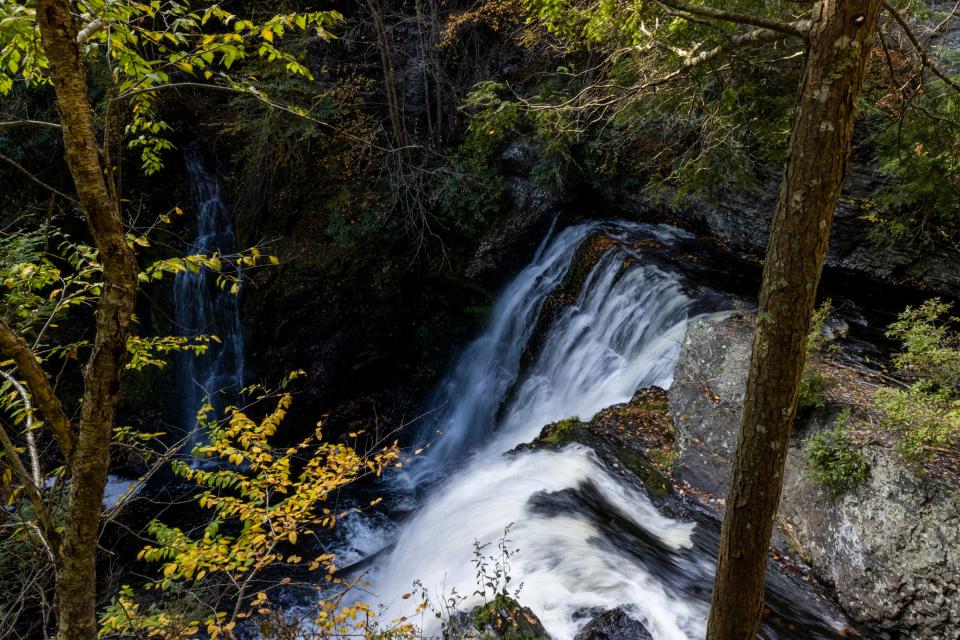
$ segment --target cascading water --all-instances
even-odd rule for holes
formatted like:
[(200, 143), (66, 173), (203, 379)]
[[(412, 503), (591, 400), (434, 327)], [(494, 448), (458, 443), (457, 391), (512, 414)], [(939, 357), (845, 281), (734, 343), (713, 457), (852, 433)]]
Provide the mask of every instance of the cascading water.
[[(178, 358), (182, 420), (184, 428), (190, 435), (190, 450), (204, 438), (197, 428), (197, 412), (207, 399), (219, 415), (224, 406), (235, 400), (244, 382), (244, 345), (237, 296), (217, 286), (216, 276), (205, 270), (177, 274), (173, 288), (175, 319), (182, 336), (216, 336), (219, 341), (211, 341), (207, 352), (200, 357), (187, 352)], [(191, 255), (232, 254), (237, 248), (232, 219), (222, 199), (218, 182), (207, 170), (199, 153), (191, 148), (185, 155), (193, 202), (197, 212), (196, 235), (188, 250)]]
[[(640, 265), (621, 274), (627, 250), (621, 248), (606, 253), (583, 284), (581, 298), (558, 318), (535, 365), (519, 380), (521, 357), (536, 326), (545, 297), (562, 284), (578, 246), (588, 237), (605, 226), (599, 222), (570, 227), (544, 243), (533, 262), (508, 286), (493, 309), (489, 328), (463, 352), (450, 376), (441, 385), (432, 403), (445, 407), (423, 436), (435, 440), (428, 455), (414, 468), (413, 478), (420, 482), (446, 473), (450, 465), (478, 447), (498, 454), (535, 436), (544, 424), (575, 415), (586, 418), (609, 405), (628, 400), (639, 386), (669, 383), (691, 300), (682, 293), (678, 280), (653, 267)], [(621, 224), (604, 228), (613, 236), (655, 237), (666, 243), (682, 234), (674, 228)]]
[[(683, 291), (679, 277), (651, 265), (624, 242), (607, 251), (588, 276), (577, 299), (554, 320), (533, 363), (523, 367), (520, 360), (536, 326), (545, 298), (563, 282), (579, 245), (592, 234), (600, 231), (625, 241), (652, 239), (667, 245), (683, 233), (669, 227), (616, 223), (587, 223), (569, 228), (546, 240), (532, 263), (507, 287), (494, 308), (488, 329), (466, 349), (433, 399), (443, 406), (422, 437), (433, 445), (405, 477), (426, 498), (396, 532), (382, 531), (395, 541), (389, 551), (379, 557), (369, 575), (374, 593), (397, 615), (404, 613), (405, 602), (397, 599), (418, 578), (433, 596), (473, 593), (477, 587), (471, 560), (474, 542), (495, 545), (510, 524), (510, 546), (520, 551), (511, 562), (512, 584), (524, 583), (519, 599), (539, 616), (552, 637), (569, 640), (590, 617), (583, 612), (624, 605), (659, 640), (704, 637), (716, 542), (716, 525), (672, 520), (658, 512), (644, 492), (611, 473), (590, 449), (576, 444), (557, 451), (510, 449), (534, 438), (545, 424), (576, 415), (586, 420), (605, 407), (629, 400), (638, 387), (669, 386), (688, 318), (697, 303)], [(764, 638), (833, 637), (828, 622), (798, 637), (765, 627)], [(369, 532), (354, 522), (353, 526), (370, 546)], [(461, 607), (476, 605), (480, 596), (472, 595)], [(780, 601), (783, 585), (769, 589)], [(827, 619), (819, 610), (809, 617)]]

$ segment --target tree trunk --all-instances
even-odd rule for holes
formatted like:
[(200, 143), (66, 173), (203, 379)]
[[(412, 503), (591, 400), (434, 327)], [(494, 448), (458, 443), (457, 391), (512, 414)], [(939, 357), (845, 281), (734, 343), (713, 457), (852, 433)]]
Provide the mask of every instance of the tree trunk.
[(93, 640), (97, 637), (96, 604), (96, 554), (102, 496), (109, 465), (109, 446), (126, 354), (126, 342), (131, 332), (131, 319), (137, 291), (137, 266), (135, 257), (126, 244), (118, 203), (110, 197), (100, 159), (85, 75), (77, 42), (77, 29), (70, 11), (71, 3), (61, 0), (37, 0), (37, 17), (44, 49), (50, 62), (50, 74), (56, 93), (61, 118), (66, 160), (104, 271), (103, 289), (96, 316), (96, 334), (89, 358), (83, 370), (84, 386), (79, 424), (69, 471), (71, 479), (63, 532), (60, 561), (57, 568), (58, 636), (59, 640)]
[(722, 533), (717, 574), (707, 635), (708, 640), (744, 640), (756, 637), (762, 615), (764, 575), (771, 533), (781, 493), (783, 472), (805, 358), (805, 344), (815, 303), (815, 295), (827, 249), (830, 225), (847, 169), (858, 96), (862, 86), (870, 39), (875, 29), (881, 0), (820, 0), (814, 9), (807, 56), (797, 102), (787, 164), (768, 244), (748, 380)]
[(376, 31), (384, 80), (384, 84), (391, 125), (394, 146), (400, 148), (407, 146), (407, 138), (404, 125), (403, 108), (397, 93), (391, 44), (386, 29), (378, 0), (367, 0), (367, 5), (372, 17)]

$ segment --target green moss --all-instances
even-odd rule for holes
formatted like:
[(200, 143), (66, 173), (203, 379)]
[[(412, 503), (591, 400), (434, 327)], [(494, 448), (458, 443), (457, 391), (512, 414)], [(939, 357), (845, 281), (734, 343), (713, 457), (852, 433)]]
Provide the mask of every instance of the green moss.
[(639, 453), (627, 448), (620, 448), (614, 452), (615, 457), (626, 467), (640, 478), (646, 489), (649, 496), (655, 498), (664, 497), (669, 493), (670, 485), (664, 478), (660, 471), (656, 468)]
[(666, 471), (672, 468), (678, 459), (679, 453), (674, 449), (665, 449), (652, 449), (648, 453), (652, 463), (662, 471)]
[(556, 423), (550, 427), (549, 432), (541, 439), (545, 443), (556, 446), (560, 446), (571, 443), (575, 435), (575, 426), (581, 423), (579, 417), (571, 417)]

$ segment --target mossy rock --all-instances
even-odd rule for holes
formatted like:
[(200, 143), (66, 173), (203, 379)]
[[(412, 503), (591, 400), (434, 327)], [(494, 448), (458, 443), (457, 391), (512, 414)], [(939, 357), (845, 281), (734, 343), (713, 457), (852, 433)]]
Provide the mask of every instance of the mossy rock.
[(630, 402), (610, 407), (600, 412), (589, 422), (573, 417), (546, 426), (530, 447), (537, 448), (560, 448), (575, 442), (593, 448), (609, 467), (615, 471), (629, 471), (641, 482), (653, 499), (669, 495), (672, 485), (669, 478), (677, 457), (674, 428), (668, 409), (667, 393), (662, 389), (652, 387), (639, 390)]
[(498, 594), (494, 599), (484, 605), (475, 607), (470, 613), (462, 612), (454, 615), (446, 624), (443, 633), (444, 640), (475, 639), (532, 640), (548, 640), (549, 636), (537, 616), (527, 607), (522, 606), (515, 599), (503, 594)]

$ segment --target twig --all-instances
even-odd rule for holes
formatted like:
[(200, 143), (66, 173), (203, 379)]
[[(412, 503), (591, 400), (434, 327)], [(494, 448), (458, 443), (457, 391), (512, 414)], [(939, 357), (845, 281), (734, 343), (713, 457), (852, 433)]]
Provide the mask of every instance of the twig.
[(25, 432), (31, 465), (31, 469), (34, 483), (39, 487), (43, 485), (43, 480), (39, 456), (33, 431), (33, 420), (32, 413), (33, 409), (29, 394), (25, 387), (13, 376), (5, 371), (0, 370), (0, 376), (6, 379), (20, 395), (24, 403), (26, 420), (25, 423)]
[(27, 169), (12, 159), (0, 153), (0, 159), (11, 165), (26, 176), (33, 182), (38, 185), (76, 204), (80, 204), (75, 199), (71, 197), (51, 186), (45, 183), (36, 177)]
[(919, 55), (922, 66), (927, 68), (954, 90), (960, 93), (960, 83), (954, 80), (936, 65), (916, 36), (909, 25), (899, 12), (885, 0), (881, 4), (901, 28)]

